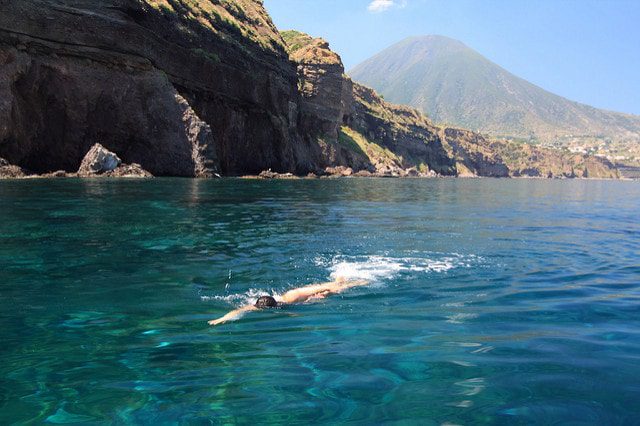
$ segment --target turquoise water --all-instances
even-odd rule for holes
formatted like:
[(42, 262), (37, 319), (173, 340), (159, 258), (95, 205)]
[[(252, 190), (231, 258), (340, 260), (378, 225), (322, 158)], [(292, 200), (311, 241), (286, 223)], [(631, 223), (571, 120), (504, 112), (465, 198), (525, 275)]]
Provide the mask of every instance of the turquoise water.
[[(640, 413), (640, 187), (634, 182), (515, 180), (407, 180), (359, 179), (302, 181), (190, 180), (159, 179), (150, 181), (102, 180), (0, 181), (0, 424), (22, 423), (83, 424), (307, 424), (311, 422), (370, 424), (637, 424)], [(211, 328), (205, 322), (264, 292), (273, 293), (339, 276), (367, 278), (372, 284), (320, 302), (249, 314), (239, 321)]]

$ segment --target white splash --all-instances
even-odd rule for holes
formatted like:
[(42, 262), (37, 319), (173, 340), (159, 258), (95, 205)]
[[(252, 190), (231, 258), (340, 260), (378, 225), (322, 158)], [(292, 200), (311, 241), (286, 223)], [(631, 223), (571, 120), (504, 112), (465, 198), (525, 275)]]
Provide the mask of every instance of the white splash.
[[(357, 257), (337, 256), (328, 265), (332, 279), (342, 278), (347, 279), (362, 279), (374, 282), (393, 278), (402, 273), (418, 272), (423, 273), (443, 273), (455, 268), (468, 267), (480, 258), (473, 256), (466, 257), (456, 253), (447, 255), (431, 253), (429, 257), (404, 257), (370, 256)], [(323, 264), (322, 260), (318, 260), (317, 264)]]
[(353, 259), (345, 260), (341, 258), (335, 258), (332, 265), (329, 267), (331, 279), (335, 280), (340, 278), (345, 279), (362, 279), (370, 281), (377, 281), (394, 277), (406, 267), (396, 259), (377, 256), (370, 256), (361, 260), (357, 259)]

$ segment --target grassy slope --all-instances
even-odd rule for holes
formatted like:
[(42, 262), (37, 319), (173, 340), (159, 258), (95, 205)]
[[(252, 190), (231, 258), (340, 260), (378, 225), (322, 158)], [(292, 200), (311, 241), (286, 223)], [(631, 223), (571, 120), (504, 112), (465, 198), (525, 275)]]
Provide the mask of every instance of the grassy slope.
[(219, 0), (215, 1), (191, 0), (141, 0), (151, 7), (167, 15), (175, 15), (191, 25), (184, 25), (183, 30), (187, 33), (198, 26), (230, 42), (235, 43), (241, 38), (248, 39), (264, 49), (280, 52), (286, 50), (283, 41), (278, 31), (270, 19), (261, 2), (257, 2), (253, 0)]

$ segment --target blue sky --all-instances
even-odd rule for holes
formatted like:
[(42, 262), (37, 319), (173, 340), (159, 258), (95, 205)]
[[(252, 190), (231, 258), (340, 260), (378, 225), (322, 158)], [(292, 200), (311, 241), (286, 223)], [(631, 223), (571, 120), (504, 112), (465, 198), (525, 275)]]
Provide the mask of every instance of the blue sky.
[(605, 109), (640, 114), (640, 0), (336, 0), (264, 0), (265, 5), (279, 29), (297, 29), (327, 39), (334, 50), (341, 55), (347, 70), (383, 49), (409, 36), (431, 34), (439, 34), (458, 39), (511, 72), (550, 91), (571, 99)]

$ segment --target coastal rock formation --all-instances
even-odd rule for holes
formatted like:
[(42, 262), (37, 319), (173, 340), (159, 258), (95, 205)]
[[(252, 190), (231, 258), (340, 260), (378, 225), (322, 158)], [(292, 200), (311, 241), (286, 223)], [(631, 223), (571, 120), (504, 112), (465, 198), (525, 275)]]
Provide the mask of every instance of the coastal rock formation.
[(350, 84), (344, 79), (344, 68), (340, 56), (329, 49), (329, 44), (323, 38), (313, 38), (306, 34), (295, 31), (284, 31), (282, 35), (289, 48), (291, 59), (297, 64), (298, 84), (299, 92), (302, 98), (299, 107), (301, 114), (301, 126), (309, 131), (334, 138), (337, 138), (344, 112), (352, 102)]
[(77, 169), (84, 154), (95, 140), (119, 154), (124, 162), (140, 164), (155, 175), (190, 176), (207, 176), (219, 171), (229, 174), (267, 169), (292, 170), (309, 162), (297, 145), (295, 105), (298, 96), (294, 66), (290, 62), (278, 33), (260, 2), (249, 0), (236, 0), (223, 2), (150, 0), (144, 1), (104, 0), (89, 2), (82, 0), (3, 1), (0, 27), (0, 154), (9, 161), (40, 173), (61, 169), (69, 171)]
[(122, 162), (120, 158), (115, 154), (106, 149), (98, 143), (91, 148), (82, 161), (78, 173), (80, 175), (88, 176), (107, 173), (112, 171), (118, 167)]
[(132, 164), (123, 164), (119, 166), (113, 170), (108, 172), (103, 175), (109, 177), (132, 178), (150, 178), (154, 176), (147, 171), (142, 168), (139, 164), (134, 163)]
[(340, 56), (331, 51), (327, 41), (296, 31), (283, 31), (291, 59), (297, 64), (298, 84), (300, 94), (301, 129), (307, 137), (321, 149), (315, 160), (323, 168), (347, 167), (355, 171), (367, 171), (374, 174), (388, 176), (403, 176), (407, 168), (418, 168), (426, 173), (434, 169), (439, 174), (451, 175), (455, 174), (454, 164), (448, 156), (439, 140), (436, 128), (430, 124), (426, 118), (412, 109), (386, 103), (374, 91), (351, 81), (344, 73), (344, 68)]
[(397, 177), (417, 176), (508, 177), (591, 177), (614, 178), (619, 177), (613, 165), (604, 159), (582, 155), (570, 155), (565, 152), (489, 139), (469, 130), (436, 127), (427, 117), (415, 109), (386, 102), (373, 90), (354, 82), (345, 74), (340, 57), (331, 51), (327, 42), (296, 31), (283, 31), (291, 59), (297, 64), (300, 91), (302, 95), (300, 105), (304, 134), (312, 136), (312, 140), (322, 149), (318, 163), (331, 175), (343, 175), (334, 171), (349, 167), (357, 177), (370, 175)]
[(57, 171), (51, 172), (43, 174), (30, 176), (30, 177), (37, 178), (62, 178), (79, 177), (77, 173), (69, 173), (63, 170), (59, 170)]
[(452, 128), (445, 128), (440, 132), (450, 154), (455, 160), (459, 176), (522, 177), (557, 178), (611, 178), (616, 179), (620, 176), (614, 165), (607, 160), (603, 158), (538, 147), (523, 143), (511, 142), (500, 140), (488, 139), (477, 133), (467, 130)]
[(605, 158), (573, 153), (565, 150), (554, 150), (527, 144), (498, 140), (484, 141), (502, 160), (509, 169), (510, 176), (519, 177), (566, 178), (602, 178), (617, 179), (621, 177), (614, 164)]
[(510, 173), (509, 169), (504, 163), (501, 157), (496, 154), (488, 145), (487, 141), (480, 134), (465, 130), (449, 128), (444, 128), (440, 133), (447, 146), (449, 154), (455, 161), (458, 175), (462, 177), (484, 176), (491, 177), (508, 177)]
[[(123, 164), (120, 158), (114, 153), (106, 149), (98, 143), (91, 148), (82, 161), (76, 176), (83, 177), (95, 177), (99, 176), (110, 177), (152, 177), (151, 173), (143, 169), (140, 165), (135, 163), (131, 164)], [(65, 175), (63, 171), (53, 173), (53, 177), (61, 177)]]
[(273, 171), (269, 169), (270, 170), (263, 171), (257, 176), (258, 178), (263, 179), (293, 179), (297, 177), (291, 173), (281, 173), (273, 172)]
[(455, 164), (446, 151), (438, 134), (438, 129), (423, 115), (411, 108), (392, 104), (385, 101), (372, 90), (356, 83), (352, 83), (354, 99), (350, 112), (345, 118), (345, 124), (348, 129), (344, 129), (345, 134), (352, 137), (370, 158), (375, 170), (384, 175), (395, 174), (404, 175), (407, 169), (416, 169), (425, 175), (431, 172), (441, 175), (456, 175)]
[(27, 172), (20, 167), (11, 164), (3, 158), (0, 158), (0, 179), (7, 178), (19, 178), (27, 176)]

